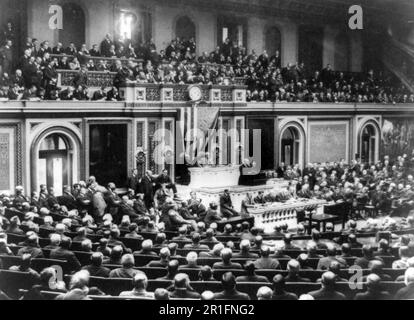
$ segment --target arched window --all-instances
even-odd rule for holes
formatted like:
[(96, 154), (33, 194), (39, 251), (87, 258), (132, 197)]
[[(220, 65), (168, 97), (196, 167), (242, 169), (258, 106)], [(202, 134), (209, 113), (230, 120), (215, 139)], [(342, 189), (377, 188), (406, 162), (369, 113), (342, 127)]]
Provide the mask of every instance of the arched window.
[(286, 165), (294, 165), (299, 163), (300, 139), (300, 134), (297, 128), (292, 126), (285, 129), (282, 136), (281, 143), (281, 161)]
[(182, 40), (188, 40), (192, 38), (196, 39), (196, 30), (194, 22), (188, 17), (186, 16), (181, 16), (176, 22), (175, 31), (176, 37), (178, 37)]
[(375, 128), (372, 124), (367, 124), (363, 129), (361, 133), (360, 148), (361, 160), (365, 163), (372, 163), (376, 162), (377, 154), (378, 153), (377, 146), (377, 132)]
[(66, 3), (62, 6), (63, 12), (63, 30), (60, 30), (59, 35), (59, 40), (66, 48), (70, 43), (74, 43), (78, 47), (85, 43), (85, 31), (86, 29), (85, 14), (83, 10), (79, 5), (72, 3)]
[(56, 195), (61, 195), (63, 186), (69, 184), (71, 175), (70, 171), (72, 159), (70, 142), (62, 135), (55, 133), (47, 136), (41, 141), (39, 147), (37, 172), (38, 176), (38, 183), (47, 185), (49, 187), (54, 187)]
[(276, 26), (275, 28), (274, 26), (267, 29), (265, 35), (265, 48), (270, 57), (271, 56), (275, 55), (276, 50), (277, 52), (278, 50), (280, 55), (281, 51), (281, 35), (280, 31)]
[(339, 33), (335, 38), (335, 54), (334, 58), (335, 64), (334, 68), (338, 71), (347, 71), (349, 70), (350, 52), (350, 44), (349, 37), (344, 33)]

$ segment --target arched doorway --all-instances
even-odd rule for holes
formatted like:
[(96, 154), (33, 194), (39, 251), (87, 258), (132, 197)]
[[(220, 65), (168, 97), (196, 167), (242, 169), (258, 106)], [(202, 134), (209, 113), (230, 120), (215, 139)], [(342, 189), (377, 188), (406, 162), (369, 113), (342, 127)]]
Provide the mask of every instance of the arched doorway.
[(72, 3), (66, 3), (62, 6), (63, 14), (63, 29), (59, 33), (59, 40), (66, 48), (70, 43), (74, 43), (78, 47), (85, 43), (85, 31), (86, 29), (85, 14), (83, 10), (79, 5)]
[(275, 28), (274, 26), (267, 29), (265, 35), (265, 48), (270, 57), (274, 55), (276, 51), (279, 51), (279, 55), (281, 52), (281, 35), (280, 31), (276, 26)]
[(375, 163), (377, 159), (378, 155), (378, 139), (379, 139), (376, 128), (371, 124), (367, 124), (362, 128), (360, 136), (360, 151), (361, 161), (367, 163)]
[(344, 33), (339, 33), (335, 38), (335, 51), (334, 60), (335, 64), (334, 66), (335, 70), (340, 71), (348, 71), (349, 69), (349, 58), (351, 53), (350, 48), (350, 44), (349, 37)]
[(194, 22), (187, 16), (183, 16), (179, 18), (176, 20), (175, 31), (176, 37), (178, 37), (182, 40), (188, 40), (192, 38), (196, 39), (196, 28)]
[(290, 165), (301, 164), (301, 138), (299, 130), (295, 126), (290, 126), (282, 131), (280, 148), (281, 146), (281, 153), (280, 162), (282, 162), (286, 165)]
[(37, 162), (37, 181), (39, 185), (44, 184), (55, 189), (56, 195), (61, 195), (63, 186), (70, 184), (72, 177), (73, 148), (70, 141), (65, 136), (58, 133), (51, 133), (40, 141)]

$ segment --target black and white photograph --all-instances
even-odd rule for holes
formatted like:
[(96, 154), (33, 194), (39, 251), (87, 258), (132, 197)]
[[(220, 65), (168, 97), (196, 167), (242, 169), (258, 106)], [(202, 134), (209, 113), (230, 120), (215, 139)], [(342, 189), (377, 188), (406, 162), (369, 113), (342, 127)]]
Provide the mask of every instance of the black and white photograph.
[[(243, 316), (252, 319), (264, 305), (254, 300), (414, 300), (414, 0), (0, 0), (0, 300), (91, 300), (159, 304), (151, 319)], [(283, 302), (265, 302), (269, 308), (283, 308)]]

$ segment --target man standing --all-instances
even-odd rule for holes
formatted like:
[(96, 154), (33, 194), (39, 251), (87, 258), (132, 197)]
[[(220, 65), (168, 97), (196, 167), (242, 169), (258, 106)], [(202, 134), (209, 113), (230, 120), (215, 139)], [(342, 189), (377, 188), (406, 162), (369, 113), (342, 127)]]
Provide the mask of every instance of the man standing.
[(144, 201), (147, 208), (148, 209), (152, 208), (153, 206), (153, 199), (154, 195), (153, 182), (152, 172), (149, 170), (147, 170), (144, 176), (141, 180), (140, 186), (140, 192), (144, 194)]
[(9, 76), (11, 74), (13, 62), (13, 53), (11, 48), (12, 46), (12, 41), (10, 40), (6, 40), (6, 42), (4, 46), (0, 48), (0, 63), (2, 67), (2, 74), (6, 72)]
[(105, 194), (105, 199), (108, 205), (108, 209), (110, 214), (114, 217), (118, 217), (118, 209), (120, 205), (121, 201), (121, 200), (117, 193), (116, 192), (116, 186), (114, 183), (110, 182), (109, 184), (108, 182), (107, 190), (108, 190)]
[(105, 57), (110, 56), (109, 51), (110, 53), (110, 49), (113, 44), (110, 34), (107, 34), (104, 40), (102, 41), (101, 46), (101, 51), (100, 49), (101, 55)]
[(132, 176), (129, 177), (127, 181), (127, 185), (128, 189), (130, 189), (134, 190), (135, 193), (138, 193), (139, 182), (138, 171), (137, 169), (133, 169), (132, 172)]

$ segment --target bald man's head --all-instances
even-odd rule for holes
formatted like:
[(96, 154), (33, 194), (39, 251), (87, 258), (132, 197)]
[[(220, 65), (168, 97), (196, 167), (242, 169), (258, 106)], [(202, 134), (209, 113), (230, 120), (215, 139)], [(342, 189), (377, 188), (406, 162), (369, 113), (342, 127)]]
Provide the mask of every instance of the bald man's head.
[(232, 256), (232, 250), (228, 248), (225, 248), (221, 250), (221, 254), (220, 254), (223, 261), (225, 262), (229, 262), (231, 260)]
[(341, 267), (340, 263), (337, 261), (332, 261), (329, 266), (329, 271), (330, 271), (337, 275), (339, 274)]
[(162, 288), (157, 288), (154, 292), (154, 296), (155, 300), (169, 300), (169, 293), (166, 289)]
[(234, 276), (231, 272), (227, 272), (223, 274), (221, 281), (222, 285), (224, 290), (228, 291), (234, 289), (236, 285), (236, 281)]
[(381, 285), (381, 278), (376, 274), (373, 273), (367, 276), (367, 286), (369, 290), (376, 290), (380, 289)]
[(178, 270), (179, 265), (179, 261), (177, 260), (171, 260), (168, 264), (167, 269), (169, 274), (172, 275), (176, 274)]
[(214, 300), (214, 293), (211, 291), (204, 291), (201, 295), (201, 300)]
[(188, 287), (189, 282), (189, 278), (187, 274), (182, 273), (178, 273), (180, 274), (175, 275), (174, 280), (174, 287), (177, 289), (187, 289)]
[(287, 268), (289, 272), (299, 272), (300, 268), (300, 265), (298, 261), (294, 259), (293, 259), (288, 262)]
[(103, 254), (100, 252), (94, 252), (91, 256), (91, 261), (92, 265), (97, 266), (101, 266), (103, 262)]
[(258, 289), (257, 295), (257, 299), (260, 300), (271, 300), (272, 298), (273, 292), (270, 287), (264, 286)]
[(268, 257), (270, 254), (270, 247), (265, 245), (263, 246), (261, 246), (260, 253), (262, 257)]
[(323, 272), (322, 278), (322, 282), (321, 280), (322, 285), (326, 288), (332, 288), (335, 286), (335, 282), (336, 276), (333, 272), (329, 271), (328, 271), (324, 273)]
[(285, 281), (284, 277), (280, 274), (278, 274), (273, 277), (273, 287), (275, 291), (279, 291), (284, 289), (285, 285)]

